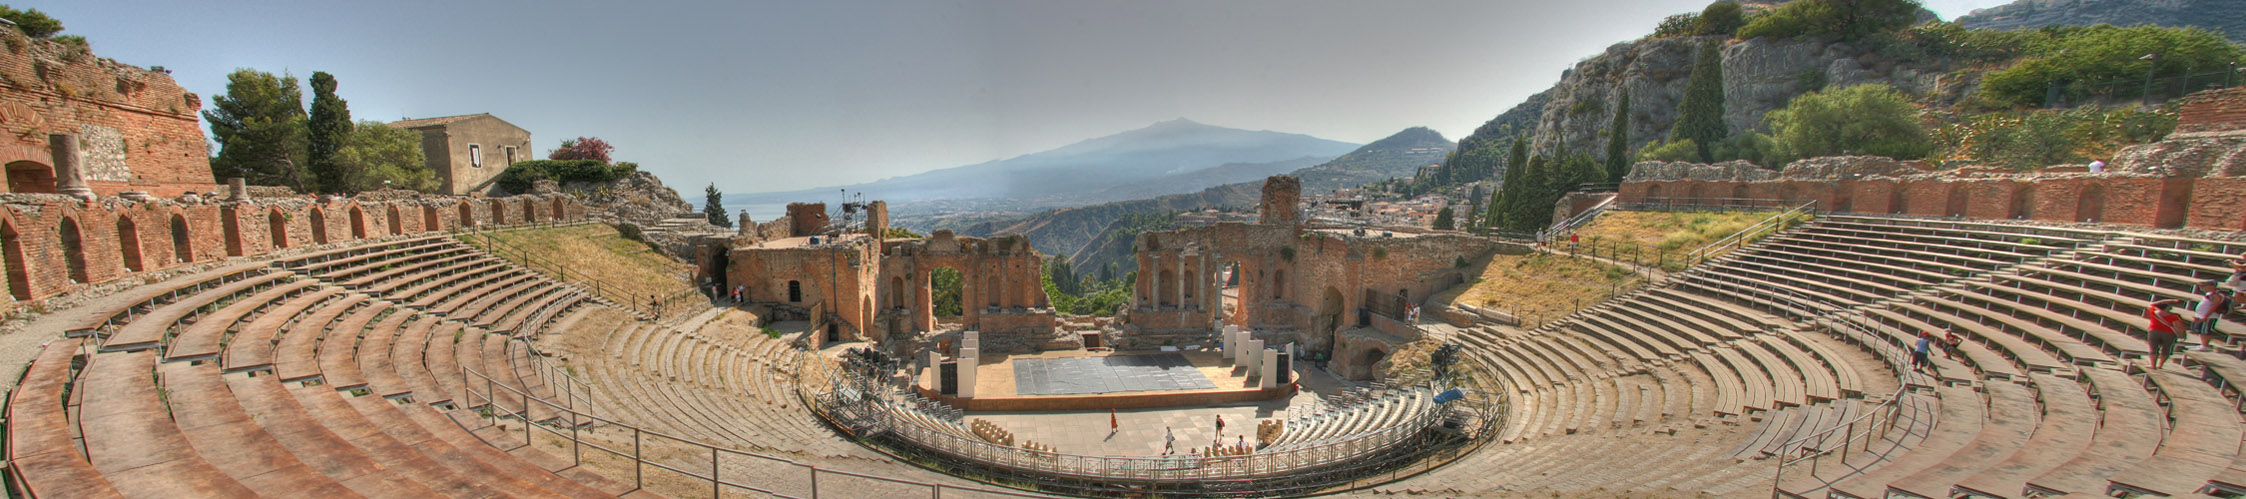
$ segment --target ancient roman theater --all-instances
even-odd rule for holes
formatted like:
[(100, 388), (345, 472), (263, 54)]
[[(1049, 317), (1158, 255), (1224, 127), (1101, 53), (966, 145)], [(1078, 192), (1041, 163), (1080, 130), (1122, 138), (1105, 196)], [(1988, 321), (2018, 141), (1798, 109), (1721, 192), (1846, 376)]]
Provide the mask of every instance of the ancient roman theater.
[[(2232, 377), (2246, 377), (2238, 322), (2225, 321), (2159, 368), (2145, 313), (2165, 300), (2197, 301), (2228, 280), (2246, 246), (2246, 212), (2235, 159), (2172, 154), (2162, 176), (2124, 169), (2095, 173), (1932, 172), (1911, 164), (1865, 160), (1850, 169), (1737, 172), (1710, 165), (1643, 164), (1614, 191), (1567, 198), (1543, 235), (1491, 234), (1375, 225), (1321, 216), (1294, 176), (1265, 179), (1252, 220), (1145, 232), (1133, 239), (1130, 299), (1111, 315), (1057, 313), (1041, 279), (1048, 259), (1022, 238), (894, 231), (886, 202), (794, 203), (784, 217), (718, 231), (623, 223), (586, 193), (547, 186), (511, 197), (377, 192), (348, 197), (295, 195), (221, 181), (201, 166), (200, 132), (168, 75), (84, 63), (66, 69), (145, 81), (156, 95), (101, 102), (0, 87), (10, 191), (0, 195), (0, 250), (10, 310), (0, 350), (12, 373), (5, 412), (5, 486), (24, 497), (612, 497), (1254, 497), (1344, 495), (1482, 496), (1965, 497), (2246, 495), (2246, 429)], [(1608, 294), (1542, 315), (1457, 298), (1495, 259), (1587, 262), (1614, 269)], [(1743, 212), (1750, 221), (1701, 246), (1657, 252), (1591, 236), (1624, 215)], [(577, 256), (519, 242), (556, 233), (556, 240), (626, 241), (619, 253), (667, 255), (684, 276), (637, 283), (600, 277)], [(2152, 149), (2185, 150), (2246, 135), (2246, 90), (2186, 98), (2179, 131)]]

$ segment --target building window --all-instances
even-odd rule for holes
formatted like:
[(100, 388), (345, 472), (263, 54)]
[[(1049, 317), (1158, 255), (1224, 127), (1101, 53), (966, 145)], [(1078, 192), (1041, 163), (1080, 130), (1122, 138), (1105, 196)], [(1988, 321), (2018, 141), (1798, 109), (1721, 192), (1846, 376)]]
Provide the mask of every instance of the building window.
[(800, 281), (788, 281), (788, 301), (792, 303), (800, 303), (802, 300)]
[(516, 162), (516, 154), (517, 148), (513, 146), (508, 146), (504, 148), (506, 166), (510, 166)]
[(483, 167), (480, 152), (480, 145), (476, 144), (469, 144), (470, 161), (471, 167), (479, 168)]

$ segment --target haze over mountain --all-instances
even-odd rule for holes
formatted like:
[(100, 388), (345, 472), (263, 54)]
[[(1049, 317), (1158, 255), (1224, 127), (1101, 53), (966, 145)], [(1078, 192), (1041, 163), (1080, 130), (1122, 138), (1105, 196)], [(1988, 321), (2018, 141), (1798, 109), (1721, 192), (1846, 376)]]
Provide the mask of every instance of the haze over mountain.
[[(965, 235), (986, 237), (1018, 234), (1028, 237), (1033, 247), (1045, 253), (1070, 258), (1077, 268), (1089, 271), (1110, 264), (1118, 264), (1124, 273), (1135, 268), (1135, 261), (1129, 258), (1131, 240), (1141, 231), (1166, 227), (1167, 215), (1181, 211), (1228, 207), (1248, 210), (1260, 196), (1263, 177), (1215, 186), (1195, 192), (1050, 210), (1025, 217), (960, 224), (964, 219), (941, 221), (929, 228), (952, 228)], [(1456, 146), (1436, 131), (1423, 127), (1413, 127), (1376, 141), (1324, 163), (1287, 172), (1303, 180), (1305, 192), (1331, 191), (1394, 177), (1409, 177), (1421, 167), (1439, 161)]]
[(1352, 150), (1357, 145), (1299, 134), (1234, 129), (1198, 123), (1181, 118), (1033, 154), (853, 185), (782, 192), (727, 195), (725, 201), (730, 207), (829, 198), (839, 188), (865, 194), (865, 198), (887, 200), (895, 211), (900, 205), (929, 201), (975, 201), (978, 208), (995, 210), (1062, 207), (1193, 191), (1246, 178), (1256, 178), (1329, 159)]

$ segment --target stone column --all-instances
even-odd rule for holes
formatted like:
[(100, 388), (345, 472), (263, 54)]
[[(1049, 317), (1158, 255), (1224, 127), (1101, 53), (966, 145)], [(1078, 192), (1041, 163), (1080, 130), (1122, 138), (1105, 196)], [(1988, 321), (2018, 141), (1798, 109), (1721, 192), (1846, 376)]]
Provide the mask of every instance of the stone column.
[(228, 201), (237, 202), (247, 202), (250, 198), (248, 193), (245, 179), (240, 177), (232, 177), (228, 179), (229, 194)]
[(56, 192), (74, 197), (87, 198), (93, 197), (92, 190), (87, 186), (83, 172), (80, 167), (80, 158), (76, 136), (68, 134), (51, 134), (48, 138), (51, 155), (52, 168), (56, 179)]
[(755, 225), (750, 215), (744, 210), (740, 210), (738, 217), (737, 228), (737, 234), (747, 235), (755, 232)]
[(1267, 389), (1277, 387), (1278, 371), (1278, 350), (1266, 349), (1261, 351), (1260, 371), (1261, 375), (1260, 387)]

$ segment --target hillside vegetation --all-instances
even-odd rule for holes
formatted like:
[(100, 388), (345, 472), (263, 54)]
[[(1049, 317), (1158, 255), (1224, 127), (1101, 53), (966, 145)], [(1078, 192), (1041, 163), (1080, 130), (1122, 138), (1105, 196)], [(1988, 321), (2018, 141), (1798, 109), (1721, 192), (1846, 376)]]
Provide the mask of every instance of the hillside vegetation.
[[(606, 224), (593, 223), (560, 227), (520, 229), (464, 234), (458, 237), (465, 243), (490, 252), (515, 264), (523, 265), (551, 276), (557, 276), (556, 267), (568, 269), (573, 277), (580, 275), (602, 282), (598, 289), (587, 289), (619, 303), (646, 303), (649, 296), (670, 296), (693, 288), (687, 279), (693, 267), (655, 251), (644, 243), (628, 239)], [(524, 258), (525, 252), (535, 258)]]
[(1588, 259), (1543, 253), (1532, 253), (1523, 255), (1496, 254), (1470, 263), (1476, 277), (1465, 283), (1434, 295), (1430, 302), (1446, 304), (1463, 304), (1506, 312), (1522, 318), (1526, 325), (1541, 319), (1553, 319), (1573, 312), (1578, 308), (1602, 302), (1613, 293), (1630, 289), (1624, 286), (1626, 279), (1633, 287), (1638, 281), (1630, 280), (1626, 269)]

